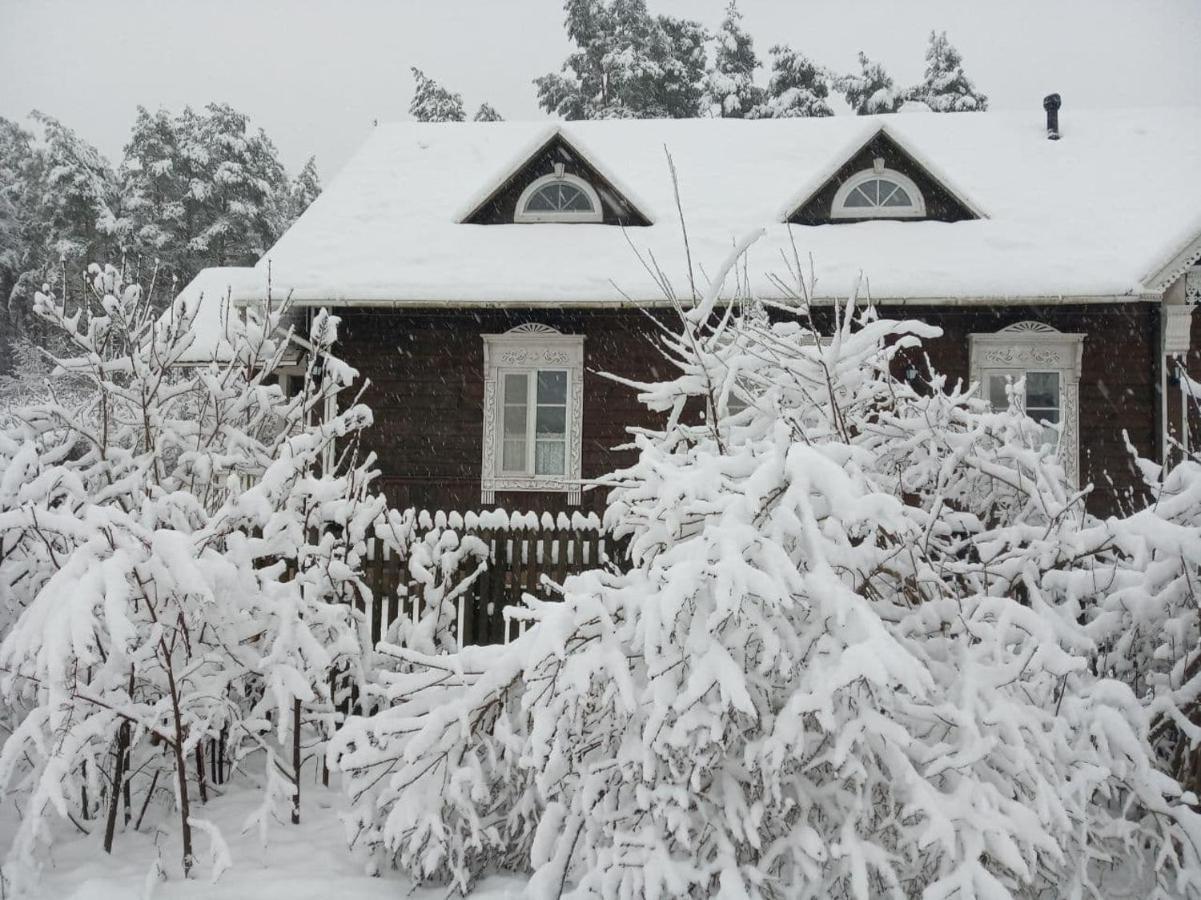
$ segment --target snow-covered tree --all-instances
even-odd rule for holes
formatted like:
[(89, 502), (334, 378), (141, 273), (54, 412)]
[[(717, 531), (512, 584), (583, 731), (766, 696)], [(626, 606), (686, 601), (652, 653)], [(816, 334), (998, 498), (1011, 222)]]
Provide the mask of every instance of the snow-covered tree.
[(315, 157), (310, 156), (301, 170), (293, 180), (291, 188), (290, 219), (294, 220), (302, 214), (321, 193), (322, 187), (316, 164)]
[(987, 109), (988, 100), (986, 95), (978, 91), (963, 70), (961, 54), (950, 44), (945, 32), (931, 31), (926, 55), (926, 66), (923, 81), (906, 92), (906, 99), (922, 102), (935, 112), (982, 111)]
[(415, 83), (414, 93), (408, 110), (414, 120), (424, 122), (461, 122), (466, 120), (462, 96), (451, 91), (415, 67), (410, 67)]
[(489, 103), (483, 102), (477, 110), (473, 117), (473, 121), (482, 122), (495, 122), (504, 120), (498, 111)]
[(1110, 519), (1096, 525), (1092, 541), (1110, 551), (1102, 561), (1084, 571), (1062, 573), (1052, 585), (1067, 595), (1079, 591), (1083, 585), (1097, 583), (1106, 586), (1102, 601), (1088, 608), (1089, 631), (1098, 649), (1096, 668), (1127, 683), (1146, 704), (1153, 740), (1165, 768), (1193, 792), (1201, 792), (1201, 626), (1198, 615), (1201, 574), (1201, 459), (1194, 452), (1169, 470), (1148, 460), (1137, 460), (1153, 500), (1146, 508), (1119, 519)]
[(826, 101), (829, 95), (829, 76), (825, 71), (802, 54), (785, 45), (775, 45), (769, 49), (772, 57), (770, 78), (764, 100), (753, 112), (753, 117), (766, 118), (822, 117), (834, 114)]
[(760, 62), (754, 50), (752, 37), (741, 27), (742, 14), (737, 8), (735, 0), (730, 0), (724, 19), (716, 37), (715, 63), (705, 78), (705, 99), (723, 118), (745, 118), (762, 102), (764, 91), (753, 81)]
[(706, 65), (706, 31), (698, 22), (649, 14), (645, 0), (564, 0), (566, 33), (576, 48), (561, 66), (561, 71), (536, 78), (539, 105), (548, 112), (570, 119), (623, 118), (689, 118), (700, 113)]
[(130, 256), (147, 273), (157, 264), (165, 275), (185, 284), (204, 266), (248, 265), (258, 260), (295, 217), (295, 195), (273, 144), (261, 129), (253, 129), (248, 117), (227, 104), (210, 104), (199, 112), (188, 107), (174, 116), (163, 110), (152, 113), (140, 108), (132, 130), (121, 169), (122, 229), (128, 235)]
[(872, 61), (860, 50), (858, 57), (861, 70), (860, 74), (849, 74), (837, 77), (834, 82), (835, 89), (844, 96), (849, 106), (859, 115), (868, 115), (896, 112), (904, 101), (904, 96), (896, 88), (893, 80), (886, 72), (881, 64)]
[(284, 346), (278, 305), (227, 320), (230, 359), (198, 367), (176, 365), (192, 342), (191, 312), (178, 301), (161, 317), (148, 297), (113, 268), (92, 267), (92, 303), (75, 309), (53, 294), (39, 294), (37, 311), (65, 333), (75, 354), (58, 366), (91, 384), (87, 401), (74, 407), (53, 401), (15, 414), (0, 443), (0, 597), (17, 620), (0, 645), (0, 683), (9, 707), (26, 713), (0, 752), (0, 779), (25, 805), (6, 876), (28, 877), (55, 816), (80, 820), (107, 812), (105, 848), (112, 846), (123, 788), (132, 777), (147, 806), (164, 789), (178, 812), (185, 874), (194, 866), (193, 828), (221, 837), (195, 813), (194, 799), (206, 800), (205, 749), (220, 744), (237, 761), (261, 754), (268, 772), (264, 803), (253, 819), (262, 827), (284, 800), (299, 819), (299, 771), (306, 753), (319, 755), (335, 719), (330, 673), (336, 668), (361, 682), (363, 624), (354, 604), (368, 593), (358, 574), (365, 536), (382, 514), (383, 501), (370, 491), (372, 457), (358, 455), (356, 435), (371, 421), (369, 411), (353, 402), (324, 418), (327, 400), (348, 387), (355, 372), (328, 354), (336, 322), (322, 313), (314, 319), (310, 363), (300, 391), (290, 398), (273, 381)]
[(746, 245), (744, 241), (662, 347), (680, 374), (664, 383), (638, 385), (643, 401), (666, 417), (662, 429), (637, 432), (638, 462), (613, 476), (607, 525), (630, 538), (630, 573), (588, 572), (565, 581), (560, 601), (527, 600), (528, 631), (505, 648), (472, 648), (447, 656), (393, 648), (409, 667), (385, 686), (392, 707), (346, 725), (333, 748), (356, 804), (359, 841), (419, 879), (444, 879), (465, 892), (481, 872), (500, 865), (530, 871), (526, 896), (807, 898), (1100, 896), (1106, 866), (1121, 860), (1151, 877), (1146, 897), (1201, 896), (1201, 822), (1176, 782), (1155, 769), (1142, 706), (1128, 686), (1093, 674), (1080, 594), (1058, 597), (1041, 589), (1050, 576), (1091, 552), (1080, 493), (1071, 489), (1039, 427), (1016, 410), (994, 413), (971, 392), (930, 372), (928, 392), (892, 376), (893, 365), (938, 331), (915, 321), (884, 321), (852, 299), (826, 319), (804, 302), (718, 306), (718, 293)]

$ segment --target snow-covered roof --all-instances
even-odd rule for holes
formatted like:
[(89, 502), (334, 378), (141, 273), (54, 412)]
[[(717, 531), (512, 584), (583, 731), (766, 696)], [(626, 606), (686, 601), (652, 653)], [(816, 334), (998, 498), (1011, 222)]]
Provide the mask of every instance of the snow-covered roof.
[[(265, 273), (251, 267), (209, 267), (197, 274), (177, 296), (176, 303), (162, 313), (161, 319), (166, 320), (175, 315), (180, 304), (193, 317), (190, 328), (192, 339), (179, 361), (185, 364), (205, 363), (213, 360), (224, 361), (232, 358), (231, 334), (238, 325), (237, 302), (234, 298), (239, 294), (265, 299), (267, 286)], [(283, 326), (302, 330), (296, 321), (298, 309), (287, 312)], [(273, 290), (272, 296), (278, 298), (279, 294)]]
[[(1201, 108), (1108, 111), (1063, 110), (1060, 141), (1047, 141), (1042, 108), (1026, 111), (753, 121), (703, 119), (531, 123), (399, 124), (379, 126), (340, 174), (259, 264), (260, 278), (234, 287), (234, 299), (261, 298), (269, 258), (276, 290), (302, 302), (372, 302), (404, 304), (581, 304), (662, 301), (662, 295), (629, 244), (653, 257), (679, 290), (687, 284), (684, 249), (664, 148), (674, 157), (698, 282), (717, 268), (737, 238), (764, 225), (767, 232), (748, 254), (751, 284), (765, 296), (780, 293), (770, 277), (786, 271), (780, 253), (813, 258), (821, 296), (843, 295), (861, 270), (878, 300), (1108, 299), (1159, 290), (1149, 280), (1201, 234)], [(983, 218), (970, 221), (875, 221), (790, 228), (782, 220), (882, 127)], [(557, 130), (655, 224), (630, 229), (592, 224), (472, 225), (459, 222)]]

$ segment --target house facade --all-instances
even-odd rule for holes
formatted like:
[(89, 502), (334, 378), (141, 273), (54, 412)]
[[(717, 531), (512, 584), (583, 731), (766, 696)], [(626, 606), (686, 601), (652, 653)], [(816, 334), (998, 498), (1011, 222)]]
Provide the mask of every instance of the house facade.
[[(889, 317), (922, 319), (943, 331), (923, 348), (935, 370), (977, 384), (984, 398), (1004, 403), (1009, 379), (1024, 379), (1024, 408), (1042, 423), (1076, 484), (1094, 486), (1093, 509), (1101, 514), (1139, 503), (1140, 492), (1128, 449), (1165, 461), (1201, 437), (1201, 419), (1188, 374), (1201, 381), (1201, 325), (1191, 313), (1201, 294), (1201, 109), (1083, 112), (1061, 116), (1058, 139), (1049, 139), (1043, 109), (1025, 112), (908, 115), (753, 122), (713, 120), (540, 123), (404, 124), (379, 127), (331, 185), (254, 269), (204, 271), (183, 293), (198, 306), (198, 348), (212, 347), (214, 307), (226, 296), (238, 307), (289, 296), (296, 310), (330, 307), (340, 316), (339, 351), (369, 383), (364, 399), (376, 413), (369, 436), (392, 504), (440, 509), (602, 510), (605, 490), (590, 482), (631, 461), (627, 428), (655, 423), (621, 379), (647, 382), (670, 373), (653, 340), (656, 329), (707, 284), (736, 242), (757, 233), (726, 291), (789, 303), (800, 267), (817, 277), (812, 303), (820, 312), (857, 289)], [(922, 378), (925, 360), (912, 360), (903, 377)]]

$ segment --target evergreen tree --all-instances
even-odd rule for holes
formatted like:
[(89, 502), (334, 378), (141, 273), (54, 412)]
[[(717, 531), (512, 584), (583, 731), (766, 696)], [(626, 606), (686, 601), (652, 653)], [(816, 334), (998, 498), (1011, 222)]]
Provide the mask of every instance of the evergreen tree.
[(570, 54), (559, 71), (535, 79), (540, 107), (567, 119), (624, 118), (689, 118), (700, 114), (705, 74), (705, 43), (709, 35), (698, 22), (664, 16), (651, 16), (643, 0), (565, 0), (566, 32), (578, 49)]
[(415, 67), (410, 68), (416, 83), (413, 97), (409, 109), (410, 114), (415, 120), (423, 122), (463, 122), (466, 118), (461, 95), (450, 91)]
[(988, 103), (987, 96), (978, 91), (963, 71), (961, 54), (949, 43), (945, 31), (938, 33), (931, 31), (926, 56), (927, 64), (923, 81), (907, 92), (906, 99), (923, 102), (936, 112), (985, 111)]
[(893, 79), (887, 74), (881, 64), (871, 61), (861, 50), (858, 55), (861, 71), (859, 75), (851, 74), (841, 76), (834, 81), (834, 88), (844, 95), (848, 104), (859, 115), (866, 115), (896, 112), (905, 99), (895, 87)]
[(252, 129), (247, 116), (227, 104), (209, 104), (200, 113), (187, 106), (179, 115), (140, 109), (127, 145), (122, 170), (122, 192), (125, 204), (124, 227), (134, 254), (147, 268), (157, 259), (166, 274), (175, 277), (181, 285), (207, 265), (253, 265), (294, 219), (293, 185), (289, 181), (272, 142), (261, 129)]
[(41, 134), (36, 137), (10, 122), (0, 129), (0, 157), (5, 179), (0, 190), (0, 228), (5, 232), (0, 254), (0, 280), (7, 289), (6, 332), (13, 337), (25, 337), (42, 347), (48, 332), (32, 314), (35, 293), (46, 283), (56, 284), (65, 292), (69, 286), (62, 283), (65, 264), (91, 254), (118, 256), (123, 228), (117, 213), (117, 179), (107, 160), (90, 144), (53, 117), (34, 110), (31, 116)]
[(767, 90), (766, 99), (755, 109), (755, 117), (765, 118), (822, 117), (834, 114), (826, 101), (829, 94), (829, 77), (827, 73), (802, 54), (785, 45), (775, 45), (770, 50), (772, 57), (772, 71)]
[(293, 221), (301, 215), (321, 193), (322, 188), (314, 156), (310, 156), (299, 173), (292, 181), (290, 217)]
[(761, 63), (754, 50), (752, 37), (741, 27), (742, 14), (737, 8), (735, 0), (730, 0), (725, 17), (717, 36), (714, 66), (705, 78), (705, 97), (709, 106), (716, 109), (719, 116), (730, 118), (744, 118), (763, 101), (764, 91), (754, 83), (754, 76)]
[(504, 120), (498, 111), (487, 102), (483, 102), (478, 109), (473, 117), (473, 121), (482, 122), (495, 122)]

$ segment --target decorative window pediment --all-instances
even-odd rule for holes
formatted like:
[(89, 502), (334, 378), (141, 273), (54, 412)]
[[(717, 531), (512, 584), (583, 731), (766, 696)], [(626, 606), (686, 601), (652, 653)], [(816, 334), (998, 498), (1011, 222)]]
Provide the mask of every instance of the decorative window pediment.
[(878, 219), (960, 221), (984, 218), (985, 212), (928, 163), (916, 148), (884, 126), (845, 155), (833, 158), (826, 173), (817, 177), (818, 188), (809, 188), (791, 199), (784, 208), (784, 220), (793, 224), (816, 225)]
[(547, 491), (567, 493), (570, 505), (580, 503), (583, 396), (583, 335), (565, 335), (545, 325), (523, 324), (503, 334), (483, 335), (485, 375), (481, 502), (494, 505), (496, 491)]
[(616, 180), (616, 173), (603, 168), (594, 160), (589, 158), (560, 131), (555, 131), (530, 156), (501, 172), (482, 201), (474, 200), (456, 219), (463, 224), (486, 225), (557, 222), (566, 223), (596, 223), (633, 227), (650, 225), (652, 221), (646, 211), (637, 208)]
[(997, 407), (1009, 403), (1008, 386), (1024, 378), (1024, 391), (1017, 399), (1026, 413), (1044, 425), (1047, 441), (1053, 444), (1072, 484), (1079, 484), (1079, 393), (1084, 335), (1061, 332), (1043, 323), (1024, 320), (994, 333), (975, 333), (970, 335), (970, 379), (980, 386), (984, 398)]

